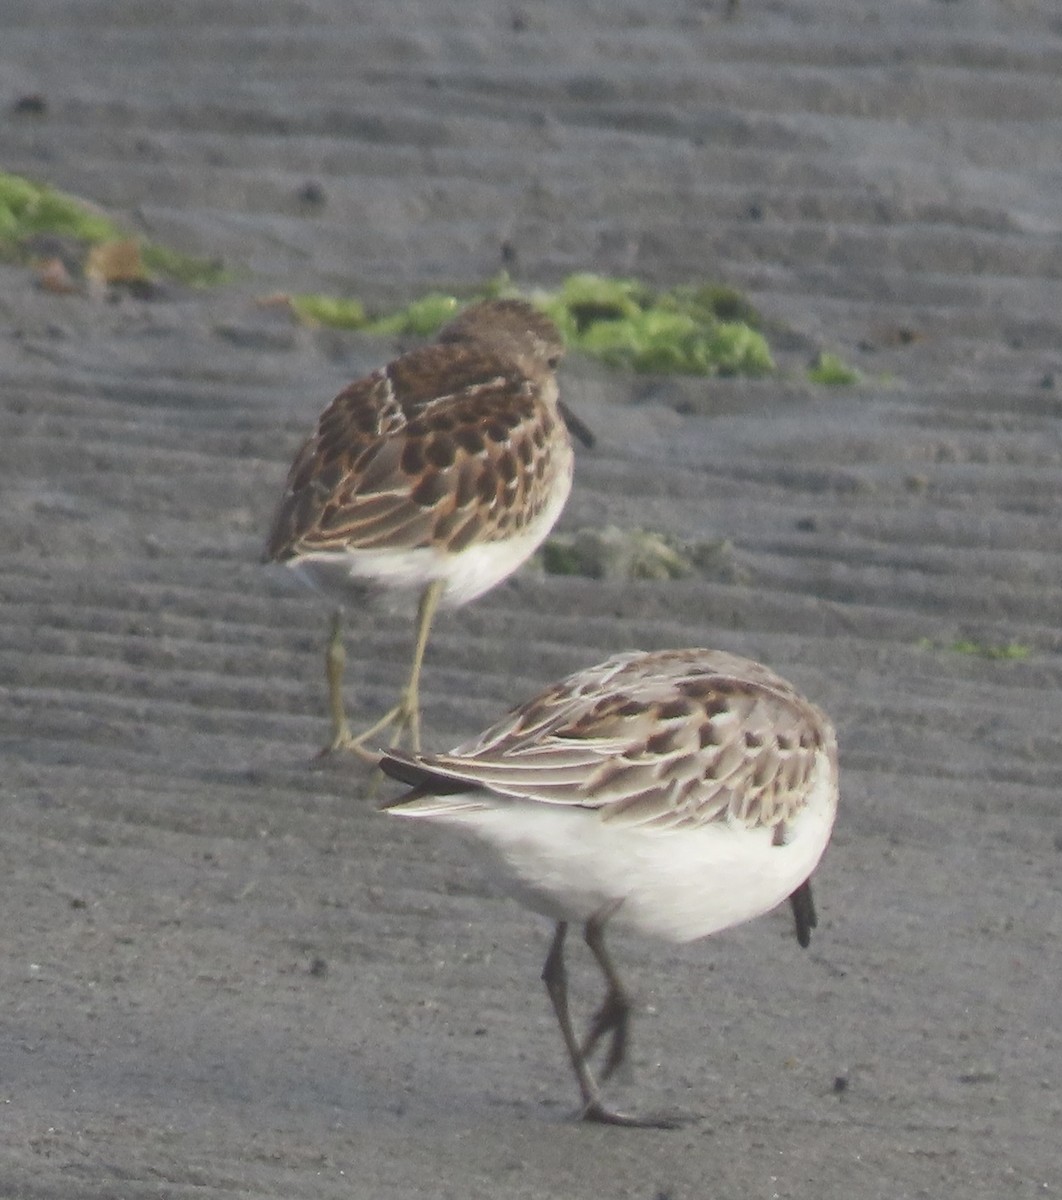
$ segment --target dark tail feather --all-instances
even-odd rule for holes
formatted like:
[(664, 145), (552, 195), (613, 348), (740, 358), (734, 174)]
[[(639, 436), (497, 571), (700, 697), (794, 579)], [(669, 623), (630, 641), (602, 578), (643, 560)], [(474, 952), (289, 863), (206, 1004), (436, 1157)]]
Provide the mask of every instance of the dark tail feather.
[[(384, 774), (412, 788), (417, 789), (423, 794), (442, 795), (454, 794), (471, 790), (472, 785), (467, 782), (433, 771), (430, 766), (399, 750), (385, 753), (377, 765)], [(403, 797), (403, 801), (408, 800), (409, 796)]]
[(803, 948), (807, 948), (810, 942), (811, 930), (817, 926), (817, 918), (811, 889), (810, 880), (806, 880), (789, 897), (795, 921), (795, 931), (799, 945)]

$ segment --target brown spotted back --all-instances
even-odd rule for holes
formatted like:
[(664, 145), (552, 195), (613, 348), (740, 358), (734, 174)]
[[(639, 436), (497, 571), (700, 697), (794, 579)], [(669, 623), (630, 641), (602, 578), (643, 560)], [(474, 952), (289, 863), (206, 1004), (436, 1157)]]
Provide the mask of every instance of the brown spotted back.
[(500, 541), (520, 531), (546, 508), (554, 488), (570, 477), (572, 451), (560, 412), (553, 368), (563, 349), (553, 322), (521, 301), (490, 301), (467, 310), (441, 333), (439, 342), (410, 352), (344, 389), (321, 415), (316, 429), (297, 455), (268, 540), (267, 559), (282, 562), (315, 552), (428, 547), (454, 553), (476, 542)]
[(829, 720), (786, 681), (762, 665), (718, 650), (687, 650), (625, 654), (572, 676), (517, 709), (478, 738), (447, 755), (423, 755), (416, 761), (443, 776), (516, 798), (598, 809), (603, 819), (661, 829), (723, 821), (780, 830), (806, 805), (815, 774), (829, 773), (830, 786), (836, 791), (836, 738)]

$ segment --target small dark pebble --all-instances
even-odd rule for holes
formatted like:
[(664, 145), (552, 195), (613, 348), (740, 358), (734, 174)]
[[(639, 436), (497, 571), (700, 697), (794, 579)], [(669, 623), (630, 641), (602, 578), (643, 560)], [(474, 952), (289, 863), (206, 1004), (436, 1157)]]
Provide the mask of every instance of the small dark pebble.
[(1044, 389), (1053, 389), (1056, 384), (1055, 374), (1052, 372), (1046, 372), (1041, 378), (1040, 383), (1040, 387)]
[(302, 203), (315, 206), (323, 206), (328, 199), (323, 185), (315, 180), (308, 180), (302, 184), (298, 191), (298, 198)]
[(747, 208), (746, 215), (749, 220), (756, 221), (761, 221), (765, 215), (762, 206), (757, 203), (752, 203)]
[(153, 279), (135, 279), (112, 284), (108, 291), (108, 298), (113, 302), (117, 302), (122, 295), (129, 296), (141, 301), (158, 301), (165, 298), (169, 290), (165, 284)]
[(328, 965), (326, 960), (319, 956), (312, 960), (308, 969), (310, 975), (319, 978), (325, 976), (328, 971)]
[(87, 908), (87, 901), (82, 898), (76, 897), (70, 899), (69, 903), (70, 909), (83, 910)]
[(818, 524), (816, 518), (808, 516), (798, 519), (795, 523), (795, 527), (798, 531), (805, 532), (816, 532), (818, 529)]
[(833, 1085), (833, 1090), (835, 1094), (841, 1094), (847, 1090), (849, 1082), (847, 1076), (839, 1075), (834, 1078)]
[(516, 247), (511, 241), (506, 240), (501, 243), (500, 250), (501, 261), (508, 267), (514, 266), (517, 262), (518, 254)]
[(21, 96), (13, 103), (13, 111), (20, 115), (46, 115), (48, 106), (47, 101), (43, 94), (35, 93)]

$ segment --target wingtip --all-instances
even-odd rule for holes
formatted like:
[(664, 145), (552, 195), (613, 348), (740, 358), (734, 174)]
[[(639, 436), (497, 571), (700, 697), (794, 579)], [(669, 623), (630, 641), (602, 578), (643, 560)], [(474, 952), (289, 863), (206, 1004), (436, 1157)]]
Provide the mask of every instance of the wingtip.
[(789, 896), (795, 923), (795, 933), (799, 945), (804, 949), (809, 948), (811, 937), (811, 930), (817, 926), (817, 916), (810, 884), (810, 880), (806, 880)]

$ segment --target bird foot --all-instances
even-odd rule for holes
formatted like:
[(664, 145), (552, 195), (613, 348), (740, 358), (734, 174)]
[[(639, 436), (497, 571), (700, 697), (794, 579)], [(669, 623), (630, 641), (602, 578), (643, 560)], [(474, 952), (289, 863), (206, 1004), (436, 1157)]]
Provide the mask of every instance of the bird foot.
[(355, 737), (348, 733), (335, 735), (330, 743), (319, 750), (316, 757), (321, 760), (340, 753), (352, 753), (362, 761), (372, 767), (377, 767), (383, 754), (379, 751), (367, 749), (363, 743), (363, 737)]
[(687, 1122), (678, 1116), (671, 1114), (661, 1114), (653, 1116), (641, 1117), (616, 1112), (605, 1107), (600, 1101), (595, 1099), (590, 1101), (580, 1113), (578, 1119), (584, 1122), (634, 1128), (670, 1130), (681, 1128)]
[(382, 756), (381, 752), (367, 748), (366, 743), (371, 742), (391, 726), (395, 726), (392, 748), (401, 740), (402, 733), (411, 724), (406, 696), (402, 700), (368, 728), (358, 735), (352, 735), (345, 717), (340, 720), (333, 717), (333, 736), (331, 742), (320, 751), (318, 757), (324, 757), (337, 752), (351, 752), (373, 767), (377, 766)]

